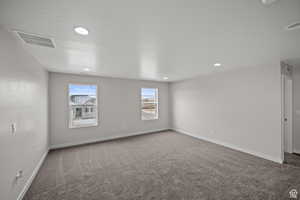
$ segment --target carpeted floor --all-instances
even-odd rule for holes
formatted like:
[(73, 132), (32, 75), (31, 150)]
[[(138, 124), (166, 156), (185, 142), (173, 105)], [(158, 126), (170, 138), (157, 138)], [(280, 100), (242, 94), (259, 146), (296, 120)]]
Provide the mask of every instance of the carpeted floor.
[(300, 191), (300, 168), (287, 164), (281, 165), (224, 147), (170, 131), (107, 142), (51, 151), (33, 183), (26, 195), (24, 200), (126, 200), (228, 200), (280, 200), (289, 199), (289, 190), (294, 188)]
[(298, 154), (285, 153), (285, 163), (291, 165), (298, 167), (300, 167), (300, 155)]

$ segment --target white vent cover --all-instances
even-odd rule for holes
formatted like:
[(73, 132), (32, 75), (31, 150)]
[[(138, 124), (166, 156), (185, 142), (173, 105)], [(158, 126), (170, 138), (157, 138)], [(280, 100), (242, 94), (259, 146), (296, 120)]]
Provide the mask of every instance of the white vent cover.
[(19, 36), (25, 43), (30, 44), (42, 46), (46, 47), (55, 48), (54, 43), (52, 40), (52, 39), (36, 35), (32, 34), (30, 34), (22, 32), (16, 31), (16, 32)]
[(286, 27), (287, 30), (292, 30), (300, 28), (300, 21), (298, 22), (296, 22), (291, 24)]

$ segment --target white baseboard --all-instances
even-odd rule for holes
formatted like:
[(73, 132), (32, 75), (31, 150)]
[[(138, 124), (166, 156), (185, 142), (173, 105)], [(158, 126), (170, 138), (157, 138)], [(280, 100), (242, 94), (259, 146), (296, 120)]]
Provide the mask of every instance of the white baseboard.
[(171, 130), (167, 128), (166, 129), (162, 129), (152, 130), (141, 132), (131, 133), (123, 135), (118, 135), (111, 137), (109, 137), (98, 139), (87, 140), (78, 142), (73, 142), (61, 144), (55, 144), (50, 146), (50, 150), (63, 148), (69, 147), (82, 145), (87, 144), (95, 143), (99, 142), (103, 142), (112, 140), (126, 138), (128, 137), (141, 135), (154, 133), (164, 131)]
[(235, 150), (239, 151), (256, 156), (262, 158), (282, 164), (283, 162), (282, 158), (281, 157), (279, 158), (270, 156), (263, 153), (257, 152), (250, 150), (245, 149), (228, 143), (219, 141), (205, 137), (194, 134), (191, 133), (184, 130), (178, 129), (171, 129), (173, 130), (180, 133), (191, 136), (192, 137), (203, 140), (210, 142), (227, 147)]
[(22, 190), (17, 199), (18, 200), (22, 200), (24, 197), (26, 193), (30, 187), (33, 181), (42, 165), (47, 155), (49, 150), (47, 150), (43, 155), (35, 168), (32, 173), (28, 180), (26, 181), (25, 185)]

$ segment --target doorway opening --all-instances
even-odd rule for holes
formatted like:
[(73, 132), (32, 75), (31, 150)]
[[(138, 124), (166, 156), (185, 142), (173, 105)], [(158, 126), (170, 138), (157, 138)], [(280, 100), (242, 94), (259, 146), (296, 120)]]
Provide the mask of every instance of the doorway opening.
[(294, 108), (293, 104), (295, 103), (293, 102), (294, 96), (294, 89), (293, 70), (293, 66), (283, 62), (281, 62), (281, 77), (282, 99), (282, 155), (284, 163), (291, 164), (295, 161), (299, 162), (300, 160), (300, 156), (296, 154), (294, 146), (294, 133), (293, 126)]

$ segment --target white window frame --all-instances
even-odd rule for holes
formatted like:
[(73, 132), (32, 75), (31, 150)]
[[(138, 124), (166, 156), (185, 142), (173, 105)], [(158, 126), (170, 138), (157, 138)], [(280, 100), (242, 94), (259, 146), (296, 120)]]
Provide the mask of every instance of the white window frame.
[[(69, 128), (73, 129), (74, 128), (81, 128), (94, 127), (98, 126), (99, 122), (98, 104), (98, 85), (94, 83), (89, 84), (89, 83), (84, 84), (82, 83), (69, 83), (68, 86), (68, 90), (67, 88), (68, 94), (67, 93), (68, 103), (68, 109), (69, 113), (68, 114), (69, 124)], [(91, 85), (96, 87), (96, 107), (95, 105), (96, 113), (96, 123), (94, 124), (87, 124), (73, 125), (72, 120), (72, 107), (70, 103), (70, 85), (78, 85), (87, 86), (91, 86)]]
[[(145, 121), (158, 120), (159, 118), (159, 90), (158, 88), (146, 87), (142, 87), (140, 90), (140, 110), (141, 120)], [(155, 89), (155, 93), (156, 95), (154, 104), (155, 102), (156, 104), (156, 114), (155, 118), (148, 119), (144, 119), (143, 116), (143, 111), (142, 113), (143, 107), (142, 93), (143, 89)]]

